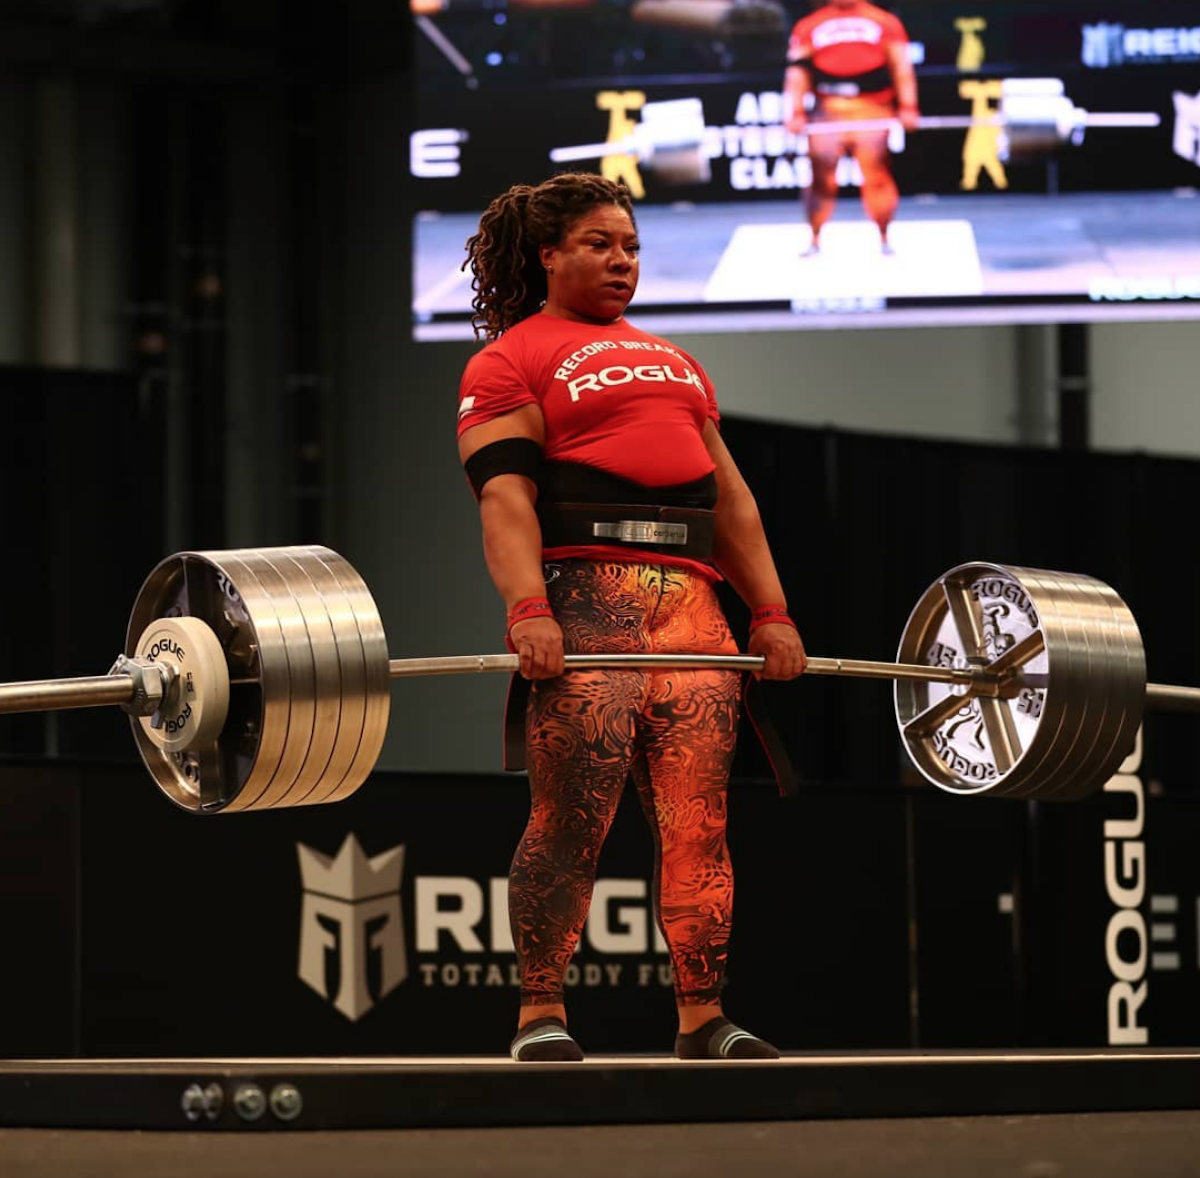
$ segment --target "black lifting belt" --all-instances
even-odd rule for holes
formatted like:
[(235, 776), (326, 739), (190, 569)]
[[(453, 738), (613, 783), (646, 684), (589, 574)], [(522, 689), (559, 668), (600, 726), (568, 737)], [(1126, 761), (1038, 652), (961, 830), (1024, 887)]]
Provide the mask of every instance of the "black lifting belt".
[(893, 87), (893, 79), (889, 67), (883, 66), (852, 75), (837, 75), (825, 72), (809, 62), (805, 63), (813, 88), (817, 94), (824, 96), (856, 97), (861, 95), (885, 91)]
[(629, 503), (549, 502), (537, 505), (543, 546), (547, 548), (598, 545), (624, 547), (700, 560), (712, 558), (716, 514), (708, 509)]
[[(763, 747), (769, 761), (781, 795), (794, 796), (798, 793), (798, 774), (777, 730), (767, 714), (759, 681), (747, 674), (743, 688), (743, 708)], [(511, 677), (506, 703), (504, 727), (504, 767), (506, 771), (518, 772), (526, 769), (525, 723), (527, 706), (532, 682), (517, 673)]]

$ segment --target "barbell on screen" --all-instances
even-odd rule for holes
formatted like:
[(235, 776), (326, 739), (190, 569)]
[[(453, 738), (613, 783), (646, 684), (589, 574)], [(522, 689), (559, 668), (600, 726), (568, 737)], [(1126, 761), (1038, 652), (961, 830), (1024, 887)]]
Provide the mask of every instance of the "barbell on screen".
[[(922, 116), (917, 120), (918, 131), (965, 130), (980, 127), (997, 127), (1004, 138), (1002, 154), (1013, 158), (1048, 153), (1068, 144), (1079, 146), (1089, 128), (1147, 129), (1159, 126), (1162, 118), (1155, 112), (1089, 112), (1075, 105), (1066, 94), (1063, 82), (1057, 78), (1003, 79), (997, 112), (988, 116)], [(700, 98), (645, 103), (640, 121), (628, 136), (612, 141), (551, 149), (550, 158), (555, 163), (575, 162), (625, 154), (634, 156), (639, 165), (669, 183), (704, 183), (710, 179), (711, 167), (705, 144), (707, 132)], [(817, 136), (890, 131), (901, 126), (898, 118), (844, 120), (813, 118), (806, 124), (805, 136)]]

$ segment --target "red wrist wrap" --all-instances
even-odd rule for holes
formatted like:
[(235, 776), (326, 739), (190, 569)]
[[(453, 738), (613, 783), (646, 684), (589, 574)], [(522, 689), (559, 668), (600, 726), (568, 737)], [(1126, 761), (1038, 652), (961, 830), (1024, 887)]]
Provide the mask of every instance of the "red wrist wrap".
[(546, 597), (531, 597), (519, 601), (507, 612), (505, 642), (506, 646), (510, 653), (516, 653), (516, 648), (511, 638), (511, 630), (514, 625), (522, 621), (537, 617), (553, 617), (552, 607)]
[(553, 617), (553, 611), (548, 599), (544, 597), (530, 597), (517, 602), (508, 610), (506, 620), (506, 628), (510, 630), (515, 623), (535, 617)]
[(755, 608), (752, 612), (749, 629), (751, 633), (761, 626), (771, 624), (781, 624), (790, 626), (794, 629), (798, 629), (795, 622), (790, 618), (785, 607), (781, 605), (766, 605)]

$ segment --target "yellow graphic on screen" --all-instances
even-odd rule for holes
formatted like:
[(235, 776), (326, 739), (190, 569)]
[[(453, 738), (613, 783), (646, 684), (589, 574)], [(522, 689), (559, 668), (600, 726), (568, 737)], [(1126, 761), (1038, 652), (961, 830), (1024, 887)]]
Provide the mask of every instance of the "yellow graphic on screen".
[(980, 34), (987, 26), (986, 20), (979, 17), (965, 17), (954, 20), (955, 27), (962, 35), (956, 64), (959, 72), (966, 73), (977, 73), (984, 63), (986, 55), (984, 42)]
[[(628, 140), (635, 131), (637, 124), (630, 114), (641, 109), (646, 101), (646, 93), (639, 91), (599, 91), (596, 97), (597, 109), (609, 111), (609, 124), (606, 142), (613, 143)], [(645, 195), (645, 189), (637, 164), (637, 157), (629, 151), (603, 156), (600, 162), (600, 170), (604, 178), (612, 182), (624, 182), (634, 199), (642, 199)]]
[(959, 96), (972, 102), (971, 117), (978, 122), (967, 130), (963, 148), (963, 170), (960, 187), (970, 192), (978, 189), (980, 173), (985, 170), (997, 189), (1008, 188), (1007, 177), (999, 155), (1002, 127), (993, 121), (999, 113), (991, 101), (1000, 99), (1003, 85), (1001, 80), (979, 81), (962, 81), (959, 86)]

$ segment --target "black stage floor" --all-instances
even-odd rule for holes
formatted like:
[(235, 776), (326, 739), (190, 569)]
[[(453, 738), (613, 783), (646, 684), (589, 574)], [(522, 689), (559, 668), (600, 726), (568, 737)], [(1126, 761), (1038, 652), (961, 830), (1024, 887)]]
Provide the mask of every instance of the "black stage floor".
[(1028, 1115), (1200, 1110), (1200, 1049), (1163, 1048), (1047, 1051), (814, 1053), (789, 1055), (778, 1061), (681, 1062), (665, 1056), (595, 1056), (580, 1064), (519, 1064), (493, 1057), (411, 1058), (23, 1060), (0, 1063), (0, 1128), (296, 1132), (346, 1130), (515, 1128)]

